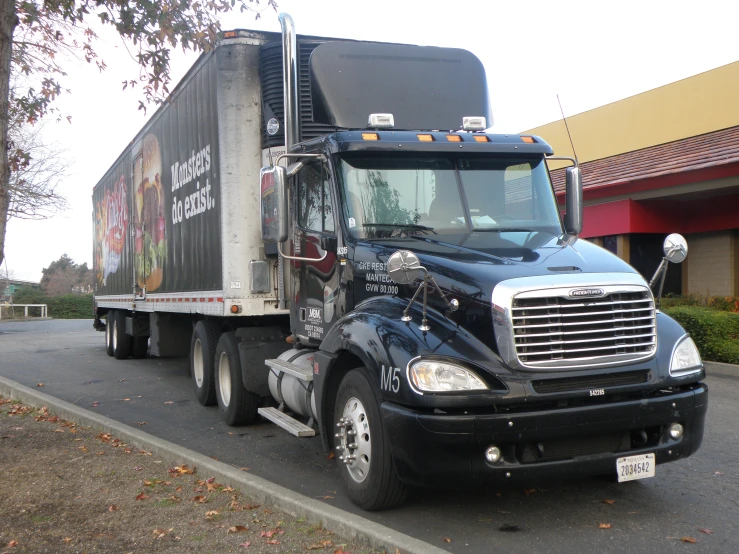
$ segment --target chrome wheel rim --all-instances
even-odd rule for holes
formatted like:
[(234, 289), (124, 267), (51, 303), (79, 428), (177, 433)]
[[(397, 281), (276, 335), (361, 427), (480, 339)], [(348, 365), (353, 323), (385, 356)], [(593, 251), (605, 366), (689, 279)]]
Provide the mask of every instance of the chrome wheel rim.
[(219, 388), (220, 396), (223, 406), (226, 407), (229, 405), (231, 396), (231, 386), (230, 363), (225, 352), (221, 352), (219, 359)]
[(111, 347), (111, 336), (110, 338), (111, 332), (111, 327), (110, 322), (109, 320), (106, 324), (105, 340), (106, 348), (107, 349)]
[(114, 319), (113, 325), (112, 334), (113, 352), (117, 351), (118, 325), (118, 321)]
[(193, 371), (197, 388), (201, 388), (203, 384), (204, 374), (204, 365), (202, 344), (200, 339), (196, 339), (193, 351)]
[(369, 423), (365, 408), (358, 398), (352, 397), (345, 404), (342, 415), (337, 424), (339, 431), (336, 435), (338, 446), (336, 446), (338, 459), (345, 464), (349, 474), (355, 482), (361, 483), (368, 477), (371, 461), (371, 437)]

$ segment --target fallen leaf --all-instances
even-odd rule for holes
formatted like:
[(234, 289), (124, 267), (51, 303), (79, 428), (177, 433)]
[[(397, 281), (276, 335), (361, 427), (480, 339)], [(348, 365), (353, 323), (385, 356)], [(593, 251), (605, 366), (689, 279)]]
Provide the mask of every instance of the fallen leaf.
[(444, 540), (442, 541), (446, 543), (450, 543), (453, 541), (450, 538), (446, 537), (441, 540)]
[(317, 543), (310, 545), (305, 546), (306, 550), (320, 550), (324, 548), (332, 546), (332, 541), (330, 540), (324, 540)]
[(610, 529), (612, 526), (612, 524), (608, 523), (600, 523), (599, 525), (599, 529)]
[(266, 544), (274, 545), (277, 545), (281, 544), (279, 540), (274, 539), (272, 540), (268, 540), (267, 539)]
[(207, 520), (211, 520), (213, 519), (221, 513), (217, 510), (206, 511), (205, 518)]
[(243, 525), (237, 525), (235, 526), (229, 527), (227, 534), (231, 534), (248, 531), (248, 527)]
[(10, 540), (7, 546), (10, 548), (12, 548), (18, 545), (18, 541), (14, 540)]
[(529, 496), (537, 492), (537, 489), (524, 489), (524, 491), (523, 491), (526, 496)]
[(713, 531), (709, 529), (703, 528), (699, 528), (699, 531), (705, 534), (713, 534)]
[(160, 539), (162, 538), (172, 531), (173, 531), (173, 527), (167, 530), (156, 528), (153, 532), (154, 535), (156, 535), (156, 539)]
[(334, 452), (330, 452), (327, 457), (328, 460), (333, 459), (335, 458), (335, 454)]
[(238, 468), (242, 471), (250, 471), (250, 468), (246, 467), (240, 467), (242, 468)]
[(722, 476), (724, 472), (716, 471), (714, 473), (715, 476)]
[(221, 492), (232, 492), (236, 490), (230, 487), (225, 487), (221, 489)]
[(116, 505), (110, 505), (108, 509), (109, 513), (110, 512), (118, 511), (119, 509), (120, 508)]
[(697, 543), (697, 541), (695, 538), (687, 536), (685, 536), (680, 539), (683, 542), (693, 544)]
[(174, 402), (172, 401), (165, 401), (164, 404), (167, 405), (174, 404)]
[(611, 499), (603, 499), (602, 502), (609, 505), (613, 505), (615, 504), (615, 500)]
[(256, 509), (260, 507), (260, 504), (246, 504), (248, 505), (244, 505), (243, 508), (245, 510), (252, 510)]
[(84, 446), (80, 446), (79, 449), (84, 452), (88, 452), (88, 451), (87, 447), (83, 445)]
[(200, 503), (207, 503), (208, 501), (207, 497), (206, 497), (202, 495), (197, 495), (190, 499), (193, 501)]
[(132, 399), (128, 398), (123, 398), (123, 401), (129, 401)]
[(36, 387), (42, 387), (46, 385), (42, 382), (38, 382), (40, 383), (37, 383)]
[(73, 539), (71, 537), (67, 537), (63, 538), (63, 540), (65, 543), (68, 543), (72, 541)]
[(136, 423), (138, 426), (142, 426), (147, 424), (147, 422), (143, 421), (139, 422), (136, 422)]
[(334, 499), (334, 497), (329, 495), (324, 495), (326, 496), (316, 496), (316, 498), (323, 499), (323, 500)]
[(248, 541), (245, 542), (238, 545), (245, 548), (247, 548), (252, 544)]
[(274, 535), (279, 534), (283, 534), (284, 532), (283, 530), (279, 529), (272, 529), (274, 530), (265, 531), (261, 532), (260, 537), (268, 538), (272, 538)]
[(136, 498), (136, 500), (140, 500), (141, 501), (146, 499), (150, 497), (149, 496), (142, 492)]
[(97, 407), (99, 406), (99, 402), (96, 401), (91, 404), (92, 407)]

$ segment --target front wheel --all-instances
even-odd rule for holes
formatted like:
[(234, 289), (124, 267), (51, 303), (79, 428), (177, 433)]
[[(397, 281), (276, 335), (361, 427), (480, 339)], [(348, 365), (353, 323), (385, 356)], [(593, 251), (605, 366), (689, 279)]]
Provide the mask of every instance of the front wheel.
[(243, 385), (237, 341), (234, 332), (226, 332), (221, 335), (216, 348), (215, 357), (215, 389), (218, 406), (223, 419), (227, 424), (233, 426), (251, 423), (256, 419), (259, 402), (259, 395), (246, 390)]
[(378, 400), (368, 380), (360, 370), (352, 370), (343, 378), (336, 395), (334, 429), (338, 431), (335, 440), (337, 461), (351, 500), (365, 510), (380, 510), (394, 507), (404, 503), (408, 493), (408, 487), (400, 481), (391, 458), (389, 444), (381, 419)]

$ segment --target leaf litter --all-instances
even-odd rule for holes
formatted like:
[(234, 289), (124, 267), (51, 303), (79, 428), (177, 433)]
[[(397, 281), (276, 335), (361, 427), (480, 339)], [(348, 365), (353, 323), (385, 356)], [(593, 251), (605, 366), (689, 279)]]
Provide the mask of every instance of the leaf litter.
[[(172, 466), (154, 458), (151, 453), (134, 448), (108, 433), (99, 433), (59, 418), (45, 409), (36, 409), (0, 397), (0, 436), (8, 435), (0, 452), (0, 464), (5, 478), (0, 481), (0, 494), (4, 500), (1, 551), (91, 552), (96, 551), (178, 553), (216, 551), (303, 553), (310, 551), (353, 554), (377, 554), (368, 548), (345, 540), (327, 530), (273, 509), (266, 508), (233, 488), (219, 483), (212, 476), (199, 476), (196, 468), (183, 464)], [(20, 428), (19, 416), (32, 415)], [(23, 482), (34, 483), (34, 487), (18, 487)], [(199, 497), (206, 500), (185, 501)]]

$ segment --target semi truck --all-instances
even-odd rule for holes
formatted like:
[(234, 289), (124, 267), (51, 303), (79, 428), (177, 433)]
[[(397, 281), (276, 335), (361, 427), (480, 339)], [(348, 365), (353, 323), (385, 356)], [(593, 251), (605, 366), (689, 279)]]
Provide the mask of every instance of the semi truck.
[[(538, 136), (489, 133), (492, 122), (485, 71), (477, 56), (460, 49), (297, 36), (290, 16), (280, 14), (281, 33), (236, 30), (221, 33), (215, 49), (200, 56), (163, 105), (152, 116), (93, 190), (95, 328), (105, 333), (106, 352), (117, 359), (149, 356), (188, 356), (195, 396), (201, 405), (217, 405), (226, 423), (239, 426), (266, 418), (299, 438), (319, 436), (325, 450), (334, 452), (349, 498), (367, 511), (399, 506), (412, 486), (464, 486), (558, 476), (609, 475), (624, 481), (655, 476), (655, 466), (690, 456), (701, 445), (708, 397), (703, 363), (692, 340), (681, 326), (659, 309), (649, 283), (622, 259), (578, 236), (582, 228), (582, 181), (577, 160), (556, 158), (550, 145)], [(551, 183), (549, 163), (567, 164), (565, 211), (561, 212)], [(678, 237), (669, 244), (663, 266), (684, 257), (688, 246)]]

